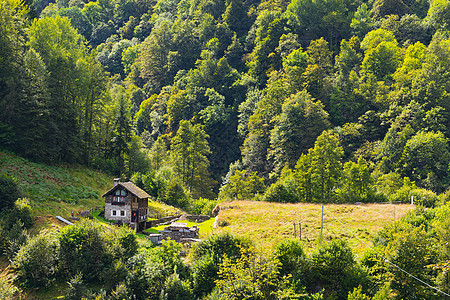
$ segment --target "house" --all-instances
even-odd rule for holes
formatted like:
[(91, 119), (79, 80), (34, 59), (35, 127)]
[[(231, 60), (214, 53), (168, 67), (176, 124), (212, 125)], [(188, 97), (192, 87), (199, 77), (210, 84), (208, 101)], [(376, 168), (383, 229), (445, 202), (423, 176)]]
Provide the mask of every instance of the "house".
[(145, 229), (148, 216), (148, 201), (151, 196), (132, 182), (120, 182), (119, 179), (114, 179), (114, 186), (102, 196), (105, 197), (105, 218), (119, 223), (129, 224), (131, 228), (137, 231)]

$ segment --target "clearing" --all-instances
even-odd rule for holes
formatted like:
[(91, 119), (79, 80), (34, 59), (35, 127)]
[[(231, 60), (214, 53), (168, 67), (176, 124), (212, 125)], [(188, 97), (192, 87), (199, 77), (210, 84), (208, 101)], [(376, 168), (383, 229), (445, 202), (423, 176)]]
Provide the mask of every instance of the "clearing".
[[(322, 205), (305, 203), (291, 204), (274, 203), (250, 201), (233, 201), (222, 203), (218, 219), (218, 227), (214, 232), (228, 232), (251, 239), (260, 250), (270, 249), (281, 240), (294, 237), (294, 223), (301, 223), (302, 235), (302, 240), (305, 247), (305, 251), (309, 252), (318, 245), (320, 236), (321, 218)], [(368, 249), (368, 245), (372, 246), (372, 241), (377, 232), (386, 225), (399, 219), (415, 207), (407, 204), (326, 204), (324, 209), (323, 242), (338, 238), (346, 239), (353, 250), (358, 255)], [(297, 224), (297, 238), (299, 233)]]

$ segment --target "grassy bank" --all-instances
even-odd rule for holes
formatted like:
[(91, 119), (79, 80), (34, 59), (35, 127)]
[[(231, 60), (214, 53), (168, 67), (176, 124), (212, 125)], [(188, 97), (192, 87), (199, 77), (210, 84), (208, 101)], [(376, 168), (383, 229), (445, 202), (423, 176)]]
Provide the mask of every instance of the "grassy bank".
[[(0, 173), (6, 174), (12, 176), (17, 180), (19, 188), (22, 194), (30, 200), (34, 216), (50, 216), (59, 215), (67, 217), (70, 216), (72, 211), (76, 214), (84, 210), (104, 206), (104, 199), (101, 197), (103, 193), (110, 189), (113, 183), (113, 177), (105, 174), (101, 172), (92, 170), (85, 167), (74, 165), (49, 165), (32, 162), (28, 160), (11, 153), (0, 151)], [(150, 214), (158, 214), (162, 215), (175, 213), (178, 209), (158, 202), (149, 202), (149, 210)]]
[(103, 201), (101, 196), (110, 186), (112, 182), (112, 177), (100, 172), (94, 171), (84, 167), (69, 165), (47, 165), (33, 162), (10, 153), (4, 152), (0, 152), (0, 172), (14, 177), (17, 181), (22, 194), (30, 200), (34, 215), (53, 215), (60, 214), (66, 216), (70, 215), (71, 211), (78, 212), (92, 207), (101, 206)]
[[(261, 249), (270, 249), (282, 239), (294, 237), (294, 223), (301, 223), (302, 231), (302, 240), (308, 252), (319, 243), (321, 222), (321, 204), (288, 204), (245, 201), (234, 201), (222, 203), (218, 221), (219, 226), (215, 233), (226, 231), (250, 238)], [(387, 224), (399, 219), (414, 207), (409, 205), (377, 204), (353, 205), (329, 205), (325, 206), (324, 213), (323, 240), (325, 241), (337, 238), (345, 238), (356, 253), (361, 253), (369, 247), (364, 244), (372, 245), (373, 236)], [(299, 233), (297, 225), (297, 238)]]

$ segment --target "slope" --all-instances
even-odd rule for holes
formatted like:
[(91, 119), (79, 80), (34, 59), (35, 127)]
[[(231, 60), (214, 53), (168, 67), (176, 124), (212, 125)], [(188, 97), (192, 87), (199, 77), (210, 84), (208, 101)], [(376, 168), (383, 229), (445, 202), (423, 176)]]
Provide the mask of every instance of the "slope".
[[(261, 249), (271, 249), (277, 243), (283, 239), (294, 237), (294, 221), (297, 225), (296, 228), (297, 238), (299, 235), (298, 222), (302, 225), (302, 240), (306, 250), (310, 251), (316, 247), (319, 241), (321, 226), (321, 205), (304, 203), (289, 204), (249, 201), (234, 201), (222, 203), (215, 233), (226, 231), (249, 238)], [(346, 240), (356, 253), (361, 253), (368, 248), (377, 232), (386, 225), (399, 219), (415, 206), (410, 205), (378, 204), (348, 205), (330, 204), (324, 207), (323, 241), (328, 241), (335, 238), (341, 238)]]

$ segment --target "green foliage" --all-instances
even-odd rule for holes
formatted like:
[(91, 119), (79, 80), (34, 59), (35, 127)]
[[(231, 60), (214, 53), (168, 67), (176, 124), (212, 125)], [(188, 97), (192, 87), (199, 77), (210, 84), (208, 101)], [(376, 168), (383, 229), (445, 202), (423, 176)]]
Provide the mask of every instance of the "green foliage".
[(372, 182), (368, 165), (364, 158), (359, 157), (357, 163), (352, 162), (350, 161), (344, 164), (344, 165), (340, 190), (338, 192), (338, 196), (340, 200), (347, 203), (362, 202), (373, 202), (375, 194), (374, 190), (372, 186)]
[(16, 180), (12, 177), (5, 174), (1, 174), (3, 175), (0, 175), (0, 212), (5, 211), (10, 208), (14, 207), (14, 204), (16, 200), (20, 197), (20, 194)]
[(84, 283), (82, 279), (82, 275), (83, 274), (79, 273), (69, 279), (68, 283), (69, 287), (65, 296), (64, 299), (71, 300), (81, 299), (85, 296), (87, 291)]
[(203, 198), (198, 198), (200, 199), (194, 199), (190, 201), (189, 206), (189, 212), (196, 215), (212, 215), (212, 212), (218, 203), (217, 201)]
[(208, 294), (212, 291), (215, 286), (215, 281), (218, 277), (219, 267), (217, 263), (214, 259), (212, 254), (205, 254), (195, 260), (192, 265), (193, 273), (193, 290), (196, 297), (202, 297)]
[(304, 285), (308, 282), (308, 276), (309, 266), (307, 258), (302, 245), (300, 241), (293, 239), (285, 240), (281, 242), (275, 247), (273, 255), (280, 263), (280, 267), (279, 271), (281, 276), (292, 276), (293, 285), (297, 291)]
[(287, 187), (284, 182), (278, 181), (268, 187), (263, 197), (264, 201), (273, 202), (290, 203), (294, 203), (298, 202), (298, 195), (292, 190)]
[(371, 300), (371, 297), (370, 297), (366, 295), (362, 292), (362, 286), (358, 286), (357, 288), (354, 288), (354, 290), (348, 294), (348, 300)]
[(189, 300), (193, 298), (192, 290), (191, 290), (189, 281), (184, 281), (180, 279), (178, 274), (174, 273), (168, 277), (161, 292), (160, 300), (167, 300), (171, 299), (178, 300)]
[(209, 163), (207, 156), (210, 152), (210, 148), (207, 140), (208, 136), (200, 124), (193, 125), (190, 121), (186, 121), (182, 120), (179, 125), (179, 128), (176, 135), (171, 142), (171, 155), (175, 165), (175, 169), (183, 183), (193, 195), (195, 197), (206, 193), (211, 184), (208, 171)]
[(279, 262), (274, 259), (269, 259), (260, 254), (256, 253), (255, 249), (249, 248), (243, 250), (242, 256), (235, 261), (225, 256), (219, 267), (219, 278), (216, 282), (216, 288), (219, 292), (222, 299), (245, 299), (249, 298), (254, 299), (276, 299), (276, 291), (283, 285), (283, 281), (279, 279), (279, 273), (278, 268)]
[(250, 174), (245, 170), (236, 170), (229, 180), (226, 186), (222, 187), (218, 198), (227, 199), (243, 199), (241, 200), (252, 199), (256, 195), (264, 192), (265, 186), (263, 178), (259, 177), (255, 171)]
[(434, 257), (432, 244), (432, 240), (425, 231), (423, 227), (417, 227), (396, 237), (391, 262), (400, 268), (390, 267), (393, 277), (391, 287), (397, 294), (399, 298), (407, 299), (408, 298), (426, 298), (430, 297), (432, 292), (428, 288), (399, 269), (405, 270), (425, 282), (429, 281), (431, 273), (426, 267)]
[(15, 286), (13, 282), (13, 279), (7, 272), (3, 271), (0, 274), (0, 291), (3, 291), (0, 295), (0, 300), (8, 300), (14, 298), (14, 297), (19, 291), (19, 289)]
[(316, 140), (314, 148), (310, 149), (308, 154), (301, 156), (296, 165), (295, 175), (299, 186), (299, 191), (300, 199), (304, 199), (311, 202), (320, 202), (325, 203), (333, 201), (334, 192), (337, 182), (341, 175), (342, 167), (341, 158), (343, 155), (343, 150), (339, 143), (338, 138), (330, 131), (324, 131)]
[(205, 256), (212, 256), (216, 263), (220, 262), (224, 256), (234, 260), (239, 258), (242, 254), (242, 250), (249, 247), (249, 241), (239, 237), (235, 237), (228, 233), (218, 235), (213, 235), (207, 239), (193, 245), (191, 253), (193, 259), (198, 259)]
[(438, 192), (443, 191), (446, 183), (448, 168), (450, 161), (450, 155), (446, 139), (441, 132), (428, 132), (420, 131), (409, 139), (404, 147), (400, 164), (400, 170), (403, 175), (409, 177), (420, 185)]
[(311, 270), (321, 287), (325, 288), (325, 294), (329, 294), (329, 297), (340, 299), (347, 296), (348, 292), (360, 284), (365, 284), (367, 274), (358, 266), (351, 250), (345, 241), (341, 240), (334, 240), (318, 248), (318, 250), (311, 257)]
[(73, 276), (79, 273), (88, 280), (91, 280), (97, 278), (104, 267), (106, 246), (101, 234), (101, 228), (99, 224), (87, 221), (84, 221), (76, 225), (67, 226), (62, 229), (59, 238), (60, 251), (59, 252), (59, 266), (62, 273), (69, 276)]
[(49, 286), (59, 273), (58, 255), (60, 247), (58, 237), (56, 232), (44, 231), (38, 235), (30, 239), (27, 244), (20, 248), (12, 264), (13, 268), (17, 270), (18, 281), (26, 287), (42, 287)]
[(292, 96), (285, 101), (282, 106), (282, 112), (272, 120), (275, 124), (274, 128), (271, 132), (270, 137), (271, 148), (268, 156), (274, 160), (275, 171), (280, 172), (286, 163), (292, 168), (302, 153), (307, 153), (308, 149), (312, 147), (316, 139), (323, 131), (329, 127), (328, 115), (320, 101), (315, 101), (305, 90)]

